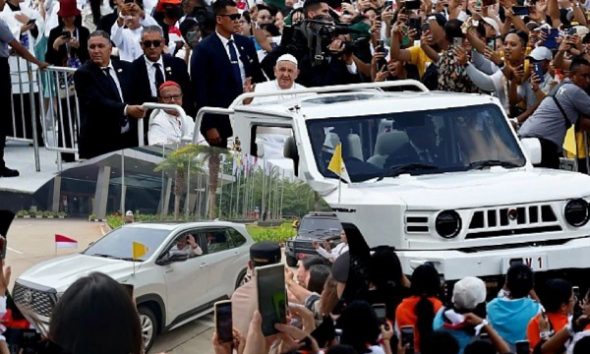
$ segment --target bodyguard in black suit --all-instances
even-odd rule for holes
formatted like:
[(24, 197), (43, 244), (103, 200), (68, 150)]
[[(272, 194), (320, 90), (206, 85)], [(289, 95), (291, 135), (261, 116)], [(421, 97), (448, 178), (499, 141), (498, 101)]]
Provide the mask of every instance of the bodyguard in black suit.
[(109, 36), (103, 31), (96, 31), (90, 35), (88, 42), (88, 48), (90, 60), (78, 69), (74, 76), (75, 85), (79, 100), (81, 120), (79, 143), (79, 153), (81, 158), (90, 158), (113, 151), (137, 145), (137, 136), (132, 134), (130, 120), (145, 117), (145, 111), (140, 106), (127, 104), (129, 96), (132, 91), (133, 79), (131, 64), (116, 60), (111, 60), (112, 47)]
[[(134, 74), (134, 86), (135, 90), (134, 95), (133, 102), (137, 104), (141, 104), (145, 102), (159, 102), (157, 97), (159, 86), (166, 81), (174, 81), (180, 85), (183, 93), (183, 108), (188, 116), (194, 117), (196, 113), (188, 69), (186, 64), (182, 59), (173, 57), (167, 54), (163, 54), (165, 43), (162, 30), (159, 26), (148, 26), (143, 29), (141, 43), (144, 54), (138, 58), (132, 63)], [(145, 132), (147, 135), (148, 124), (147, 120), (144, 124)]]
[[(236, 34), (240, 31), (239, 15), (235, 2), (231, 0), (217, 0), (213, 5), (216, 21), (216, 31), (204, 39), (195, 47), (191, 63), (191, 72), (197, 109), (206, 106), (210, 106), (227, 108), (237, 96), (243, 93), (243, 88), (249, 81), (258, 82), (265, 81), (262, 73), (255, 49), (252, 41), (246, 37)], [(233, 134), (228, 116), (212, 115), (206, 115), (201, 125), (201, 131), (210, 145), (227, 148), (227, 138)]]

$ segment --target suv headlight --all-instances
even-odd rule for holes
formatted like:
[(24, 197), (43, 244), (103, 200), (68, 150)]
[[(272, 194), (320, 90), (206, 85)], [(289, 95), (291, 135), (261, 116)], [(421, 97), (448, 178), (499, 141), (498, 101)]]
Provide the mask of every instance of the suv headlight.
[(459, 215), (456, 211), (452, 210), (447, 210), (440, 212), (435, 221), (435, 228), (437, 232), (441, 237), (446, 238), (451, 238), (456, 237), (459, 233), (461, 229), (461, 219)]
[(571, 225), (575, 227), (580, 227), (586, 224), (590, 217), (589, 209), (588, 204), (584, 199), (575, 199), (569, 201), (566, 205), (564, 211), (566, 221)]

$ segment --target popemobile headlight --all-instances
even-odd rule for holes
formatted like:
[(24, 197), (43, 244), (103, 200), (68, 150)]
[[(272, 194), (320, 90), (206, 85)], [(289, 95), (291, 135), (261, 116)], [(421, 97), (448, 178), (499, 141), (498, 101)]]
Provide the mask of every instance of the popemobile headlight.
[(588, 203), (583, 199), (573, 199), (568, 202), (565, 207), (564, 212), (565, 218), (567, 222), (571, 225), (575, 227), (579, 227), (583, 226), (587, 223), (590, 218), (590, 213)]
[(459, 233), (461, 229), (461, 219), (459, 215), (456, 211), (452, 210), (446, 210), (439, 213), (435, 221), (435, 228), (437, 232), (441, 237), (449, 239), (456, 237)]

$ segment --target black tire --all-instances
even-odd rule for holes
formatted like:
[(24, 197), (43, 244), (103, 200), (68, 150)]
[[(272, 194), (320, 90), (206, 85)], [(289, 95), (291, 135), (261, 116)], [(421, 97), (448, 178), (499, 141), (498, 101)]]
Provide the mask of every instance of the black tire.
[(235, 289), (234, 290), (240, 287), (246, 283), (249, 279), (246, 279), (247, 271), (247, 269), (243, 269), (239, 274), (236, 280), (235, 287)]
[[(138, 311), (140, 319), (140, 323), (142, 339), (144, 346), (144, 351), (146, 354), (153, 344), (156, 336), (157, 336), (159, 327), (157, 318), (154, 313), (149, 307), (145, 306), (139, 306)], [(151, 327), (151, 331), (149, 330)]]
[(286, 262), (289, 267), (293, 267), (297, 266), (297, 259), (295, 257), (288, 255), (286, 255)]

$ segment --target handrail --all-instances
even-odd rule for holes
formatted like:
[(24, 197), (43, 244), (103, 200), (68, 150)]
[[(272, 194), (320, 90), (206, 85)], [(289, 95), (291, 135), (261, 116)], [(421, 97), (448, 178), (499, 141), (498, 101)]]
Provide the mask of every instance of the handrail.
[(282, 96), (286, 94), (290, 95), (312, 93), (342, 92), (372, 89), (379, 89), (397, 87), (412, 86), (421, 90), (421, 92), (429, 92), (429, 89), (422, 83), (416, 80), (406, 79), (408, 80), (402, 80), (368, 83), (352, 84), (325, 86), (291, 90), (280, 90), (273, 92), (266, 92), (262, 93), (250, 92), (244, 93), (240, 95), (233, 101), (229, 107), (231, 109), (237, 106), (243, 105), (243, 100), (248, 98)]
[(234, 113), (234, 110), (232, 109), (216, 107), (211, 107), (207, 106), (201, 108), (198, 112), (195, 119), (195, 126), (193, 136), (193, 144), (197, 144), (199, 133), (200, 128), (202, 120), (204, 114), (218, 114), (229, 115)]
[[(186, 118), (186, 114), (184, 110), (180, 105), (172, 104), (168, 104), (152, 102), (145, 102), (141, 105), (143, 109), (162, 109), (173, 110), (179, 113), (183, 120)], [(144, 118), (138, 120), (138, 146), (145, 146), (144, 139)]]

